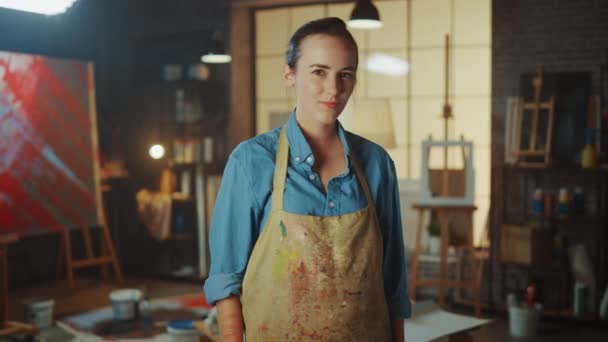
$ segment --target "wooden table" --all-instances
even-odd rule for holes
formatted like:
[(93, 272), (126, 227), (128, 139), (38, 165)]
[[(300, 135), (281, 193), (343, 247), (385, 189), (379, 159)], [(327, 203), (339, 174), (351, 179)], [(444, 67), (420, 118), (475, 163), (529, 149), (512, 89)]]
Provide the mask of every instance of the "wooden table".
[[(469, 288), (473, 291), (475, 314), (479, 317), (481, 312), (480, 292), (480, 288), (477, 265), (474, 255), (473, 232), (473, 213), (477, 208), (473, 205), (448, 205), (426, 204), (415, 204), (412, 206), (418, 213), (418, 223), (415, 248), (412, 258), (412, 263), (409, 286), (409, 293), (411, 298), (415, 300), (417, 287), (438, 287), (438, 302), (443, 305), (445, 303), (444, 296), (445, 289), (450, 288)], [(471, 279), (467, 281), (456, 281), (448, 279), (447, 261), (449, 244), (449, 223), (455, 213), (465, 213), (469, 219), (469, 228), (467, 232), (467, 242), (465, 248), (469, 249), (468, 253), (471, 263)], [(439, 279), (418, 279), (419, 258), (422, 251), (422, 236), (424, 217), (424, 212), (429, 212), (434, 211), (437, 215), (439, 221), (441, 238), (440, 236), (440, 270)]]
[(18, 241), (18, 236), (15, 234), (0, 234), (0, 315), (0, 337), (10, 336), (17, 334), (36, 335), (38, 331), (35, 327), (24, 323), (8, 321), (7, 305), (8, 299), (8, 278), (6, 250), (8, 244)]
[(527, 337), (524, 338), (511, 336), (509, 330), (509, 322), (507, 318), (501, 318), (480, 327), (466, 331), (456, 333), (433, 340), (433, 342), (485, 342), (489, 341), (496, 342), (569, 342), (573, 341), (596, 342), (604, 342), (608, 340), (608, 329), (602, 328), (583, 325), (582, 327), (572, 323), (568, 324), (561, 322), (546, 322), (541, 320), (539, 324), (537, 336)]

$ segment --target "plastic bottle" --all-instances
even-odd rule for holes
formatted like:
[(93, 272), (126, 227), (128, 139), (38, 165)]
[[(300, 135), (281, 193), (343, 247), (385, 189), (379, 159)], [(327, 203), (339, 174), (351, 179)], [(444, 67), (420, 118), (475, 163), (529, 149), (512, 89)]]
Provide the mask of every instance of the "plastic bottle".
[(593, 135), (591, 130), (587, 130), (586, 139), (586, 144), (583, 149), (581, 156), (581, 167), (589, 169), (590, 168), (595, 168), (597, 165), (597, 158), (595, 148), (593, 145)]
[(543, 190), (539, 188), (538, 188), (534, 191), (532, 207), (532, 211), (534, 214), (541, 215), (543, 214), (544, 205), (543, 200)]
[(564, 219), (568, 217), (569, 207), (569, 195), (568, 190), (566, 187), (562, 187), (559, 191), (558, 200), (557, 213), (559, 218)]

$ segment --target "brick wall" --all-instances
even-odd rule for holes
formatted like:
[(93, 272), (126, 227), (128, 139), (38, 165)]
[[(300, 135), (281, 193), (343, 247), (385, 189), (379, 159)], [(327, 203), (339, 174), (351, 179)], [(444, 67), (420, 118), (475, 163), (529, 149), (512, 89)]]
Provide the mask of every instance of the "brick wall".
[(576, 71), (592, 71), (593, 93), (597, 93), (599, 86), (599, 66), (605, 55), (608, 48), (608, 0), (579, 0), (575, 1), (565, 0), (493, 0), (492, 17), (492, 105), (493, 121), (492, 126), (493, 164), (501, 164), (504, 159), (504, 115), (507, 96), (518, 95), (519, 74), (534, 72), (537, 65), (541, 64), (547, 72)]
[[(519, 78), (522, 73), (534, 72), (539, 63), (546, 72), (588, 71), (592, 73), (592, 94), (599, 94), (599, 66), (606, 58), (608, 51), (608, 0), (580, 0), (576, 1), (564, 0), (493, 0), (492, 17), (492, 97), (492, 229), (494, 250), (498, 244), (498, 226), (504, 215), (502, 209), (503, 203), (507, 212), (522, 210), (522, 201), (505, 199), (502, 169), (504, 158), (504, 122), (507, 97), (519, 95)], [(501, 299), (499, 284), (503, 278), (500, 268), (494, 267), (494, 299)], [(522, 275), (516, 272), (512, 275), (504, 274), (506, 284)], [(515, 184), (522, 179), (514, 179)], [(495, 261), (494, 266), (499, 266)]]

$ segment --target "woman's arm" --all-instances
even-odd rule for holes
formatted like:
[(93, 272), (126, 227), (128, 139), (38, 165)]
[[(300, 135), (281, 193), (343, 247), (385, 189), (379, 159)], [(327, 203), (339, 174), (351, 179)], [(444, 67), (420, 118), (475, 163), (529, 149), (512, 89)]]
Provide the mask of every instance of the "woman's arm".
[[(210, 241), (211, 263), (209, 275), (204, 284), (205, 293), (208, 303), (218, 306), (218, 321), (223, 341), (242, 341), (243, 323), (240, 298), (242, 286), (242, 281), (251, 250), (259, 231), (259, 219), (262, 212), (256, 200), (256, 194), (252, 187), (248, 163), (244, 165), (237, 157), (242, 154), (237, 148), (231, 155), (227, 163), (217, 197), (211, 222)], [(240, 150), (247, 147), (242, 145)]]
[(243, 339), (243, 317), (242, 315), (240, 298), (237, 296), (231, 296), (217, 302), (218, 319), (221, 341), (226, 342), (241, 342)]
[(411, 305), (407, 291), (407, 265), (405, 259), (401, 214), (401, 209), (398, 184), (394, 164), (387, 156), (386, 174), (379, 185), (377, 202), (377, 210), (380, 227), (383, 236), (384, 256), (383, 268), (384, 280), (384, 289), (389, 311), (389, 316), (393, 321), (411, 317)]
[(395, 342), (403, 342), (405, 341), (404, 330), (404, 320), (402, 319), (396, 319), (398, 320), (393, 320), (391, 321), (392, 325), (392, 341)]

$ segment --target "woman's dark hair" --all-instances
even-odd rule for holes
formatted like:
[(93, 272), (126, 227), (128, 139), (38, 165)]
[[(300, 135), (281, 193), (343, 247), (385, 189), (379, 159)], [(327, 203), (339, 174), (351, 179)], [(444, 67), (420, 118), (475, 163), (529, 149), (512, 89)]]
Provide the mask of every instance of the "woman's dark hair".
[(289, 41), (288, 49), (286, 53), (286, 63), (290, 68), (294, 69), (301, 54), (300, 51), (300, 46), (303, 39), (311, 35), (321, 34), (341, 38), (353, 47), (358, 54), (358, 47), (353, 37), (346, 27), (346, 24), (341, 19), (334, 17), (328, 17), (308, 22), (296, 30)]

